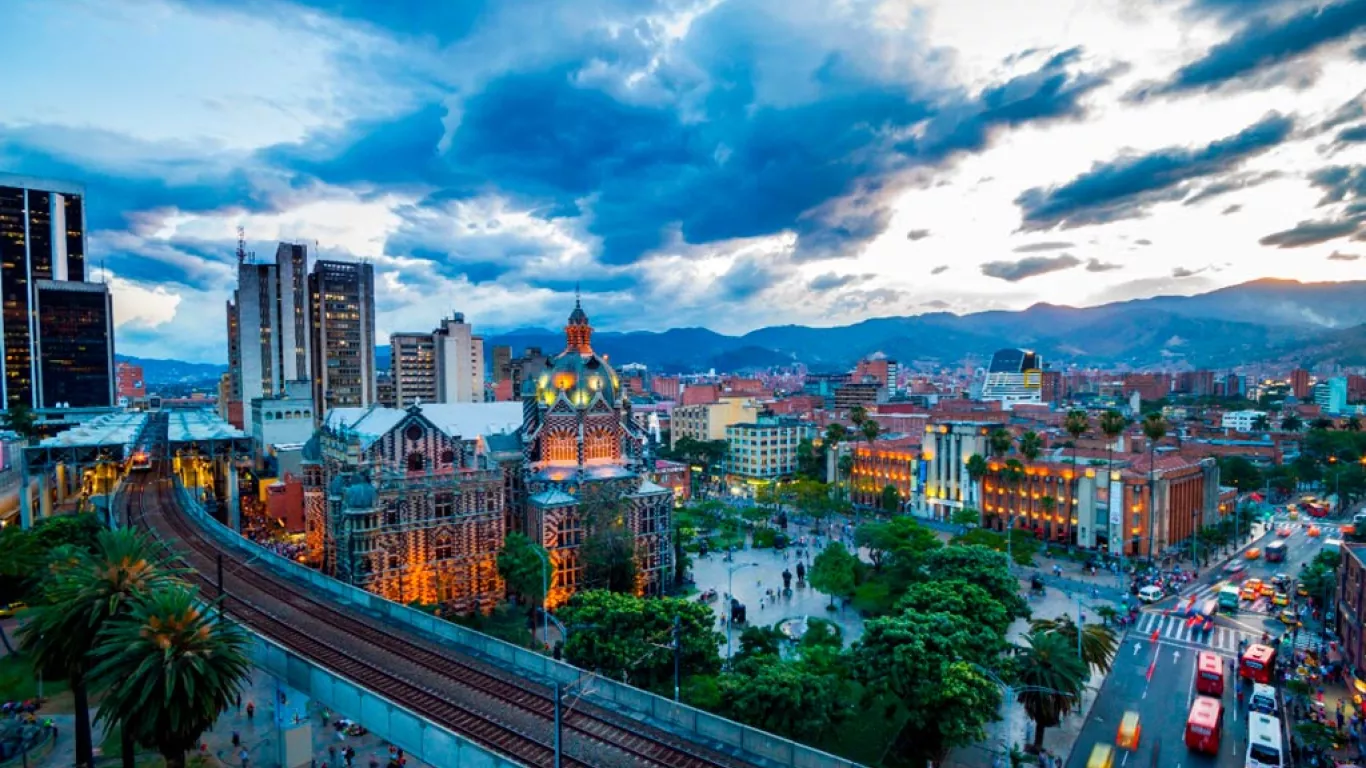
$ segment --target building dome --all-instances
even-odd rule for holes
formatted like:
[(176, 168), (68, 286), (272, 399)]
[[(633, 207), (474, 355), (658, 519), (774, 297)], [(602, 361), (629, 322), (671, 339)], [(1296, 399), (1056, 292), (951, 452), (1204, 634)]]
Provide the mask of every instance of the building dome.
[(344, 504), (347, 509), (365, 510), (373, 508), (377, 500), (377, 491), (370, 483), (364, 480), (359, 480), (346, 489)]
[(593, 352), (591, 345), (592, 328), (580, 303), (577, 299), (566, 328), (566, 346), (563, 352), (548, 360), (546, 368), (535, 381), (535, 396), (539, 403), (548, 406), (553, 404), (560, 393), (564, 393), (571, 404), (579, 408), (587, 408), (598, 394), (611, 405), (618, 400), (620, 383), (618, 376), (608, 363)]

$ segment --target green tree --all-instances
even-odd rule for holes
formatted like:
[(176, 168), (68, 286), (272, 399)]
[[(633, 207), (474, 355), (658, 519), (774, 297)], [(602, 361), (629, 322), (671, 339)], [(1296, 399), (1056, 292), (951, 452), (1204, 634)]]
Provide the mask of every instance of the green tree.
[(813, 440), (809, 438), (803, 438), (797, 448), (797, 473), (800, 478), (815, 481), (823, 480), (824, 470), (824, 450), (816, 448)]
[(842, 682), (830, 675), (814, 674), (801, 665), (770, 660), (748, 665), (744, 673), (725, 674), (720, 677), (721, 714), (771, 733), (807, 743), (817, 743), (828, 737), (843, 719), (848, 708), (841, 695), (843, 688)]
[(966, 465), (966, 469), (972, 485), (973, 497), (970, 501), (974, 499), (980, 501), (980, 491), (982, 479), (987, 473), (989, 469), (989, 465), (985, 458), (978, 454), (973, 454), (968, 459)]
[(14, 432), (27, 444), (39, 435), (37, 423), (37, 415), (26, 405), (22, 403), (12, 403), (0, 416), (0, 426)]
[(513, 532), (506, 535), (496, 562), (498, 571), (511, 591), (522, 599), (528, 607), (529, 616), (533, 618), (537, 609), (544, 605), (546, 596), (545, 588), (554, 577), (554, 562), (550, 560), (545, 549), (520, 532)]
[(1035, 725), (1034, 748), (1041, 749), (1045, 729), (1059, 725), (1064, 716), (1080, 703), (1082, 691), (1087, 679), (1086, 665), (1060, 634), (1032, 632), (1024, 637), (1025, 646), (1019, 649), (1015, 657), (1016, 686), (1019, 690), (1017, 699)]
[(851, 408), (849, 418), (851, 422), (855, 427), (855, 431), (861, 431), (861, 427), (868, 419), (866, 408), (861, 405), (856, 405)]
[(1086, 411), (1078, 409), (1068, 411), (1064, 419), (1063, 428), (1071, 436), (1073, 444), (1073, 466), (1077, 465), (1077, 450), (1076, 441), (1090, 429), (1089, 417)]
[(249, 636), (234, 622), (217, 620), (201, 607), (204, 601), (194, 589), (181, 584), (164, 585), (131, 602), (129, 609), (113, 615), (100, 634), (100, 644), (93, 650), (97, 662), (90, 674), (94, 684), (105, 689), (97, 719), (108, 727), (117, 724), (125, 735), (125, 765), (130, 763), (132, 742), (155, 746), (170, 768), (185, 766), (185, 756), (238, 695), (250, 678)]
[(580, 668), (597, 671), (613, 679), (624, 680), (645, 688), (660, 690), (673, 685), (673, 652), (671, 646), (675, 616), (679, 620), (680, 665), (683, 675), (715, 674), (721, 667), (719, 647), (724, 638), (716, 629), (713, 610), (704, 604), (679, 598), (645, 598), (599, 590), (577, 592), (558, 612), (570, 632), (564, 647), (565, 658)]
[(621, 593), (632, 593), (636, 590), (638, 574), (634, 536), (626, 526), (625, 518), (627, 511), (623, 500), (596, 490), (580, 494), (580, 510), (585, 519), (586, 536), (580, 547), (580, 556), (583, 567), (584, 584), (591, 588), (600, 588)]
[(985, 627), (1004, 637), (1014, 617), (1006, 606), (980, 585), (957, 579), (937, 579), (911, 585), (898, 604), (899, 610), (923, 613), (944, 613), (974, 617)]
[(1259, 469), (1246, 458), (1239, 456), (1229, 456), (1217, 458), (1220, 472), (1219, 477), (1221, 484), (1232, 486), (1242, 493), (1247, 493), (1263, 487), (1263, 477)]
[(976, 509), (968, 507), (963, 507), (954, 510), (951, 516), (951, 522), (955, 525), (961, 526), (965, 528), (978, 526), (981, 522), (981, 513)]
[(946, 581), (959, 580), (981, 587), (1006, 609), (1013, 618), (1027, 618), (1030, 614), (1027, 603), (1019, 594), (1019, 584), (1016, 578), (1009, 572), (1005, 555), (980, 546), (951, 546), (930, 551), (925, 558), (923, 571), (927, 574), (933, 574), (933, 578)]
[(881, 433), (881, 429), (879, 423), (873, 420), (869, 419), (863, 422), (859, 427), (860, 434), (870, 447), (877, 439)]
[(1108, 409), (1099, 417), (1099, 428), (1106, 438), (1107, 448), (1107, 472), (1113, 472), (1113, 450), (1116, 439), (1124, 432), (1128, 425), (1128, 420), (1119, 410)]
[(1256, 432), (1268, 432), (1271, 428), (1271, 421), (1264, 413), (1254, 418), (1251, 423), (1252, 430)]
[[(127, 613), (139, 597), (170, 587), (174, 580), (164, 548), (140, 531), (126, 529), (100, 532), (92, 552), (66, 545), (53, 552), (42, 587), (43, 603), (32, 609), (19, 634), (23, 648), (34, 655), (34, 665), (50, 676), (68, 680), (75, 702), (75, 739), (77, 765), (93, 766), (93, 746), (88, 713), (92, 656), (105, 625)], [(131, 757), (132, 745), (125, 736), (125, 753)], [(138, 712), (132, 708), (124, 713), (132, 719)], [(135, 735), (136, 726), (124, 731)]]
[(879, 505), (882, 510), (890, 515), (900, 511), (901, 501), (901, 494), (894, 485), (888, 484), (882, 489), (879, 500)]
[(782, 643), (786, 638), (782, 631), (773, 626), (763, 626), (751, 624), (744, 629), (738, 638), (739, 650), (733, 659), (737, 663), (748, 660), (761, 659), (780, 659)]
[(1322, 551), (1301, 572), (1299, 578), (1299, 585), (1304, 587), (1311, 598), (1318, 604), (1324, 604), (1326, 600), (1330, 601), (1335, 590), (1337, 578), (1336, 573), (1340, 562), (1339, 555), (1332, 552)]
[(1330, 430), (1335, 427), (1335, 423), (1333, 419), (1321, 416), (1313, 419), (1310, 423), (1310, 430)]
[(1281, 430), (1288, 432), (1298, 432), (1303, 428), (1304, 424), (1303, 420), (1296, 414), (1292, 412), (1283, 417), (1281, 424)]
[(1041, 435), (1031, 430), (1025, 432), (1020, 436), (1019, 443), (1019, 448), (1020, 452), (1028, 461), (1032, 462), (1036, 460), (1042, 452), (1043, 446)]
[(1009, 453), (1013, 446), (1014, 442), (1013, 438), (1009, 432), (1003, 428), (997, 428), (991, 432), (988, 438), (989, 447), (993, 455), (998, 458), (1003, 457)]
[(848, 552), (840, 542), (833, 542), (814, 558), (808, 577), (812, 587), (830, 596), (830, 609), (834, 607), (835, 596), (845, 597), (853, 593), (855, 585), (855, 571), (857, 558)]
[(1155, 453), (1157, 445), (1167, 432), (1168, 424), (1160, 412), (1153, 411), (1147, 414), (1144, 418), (1142, 425), (1142, 430), (1148, 442), (1149, 463), (1148, 478), (1148, 500), (1146, 505), (1148, 537), (1148, 551), (1150, 561), (1155, 557), (1154, 544), (1155, 470)]
[(1362, 429), (1362, 422), (1358, 415), (1352, 415), (1347, 420), (1344, 425), (1345, 430), (1353, 432), (1360, 432)]
[[(1082, 657), (1088, 666), (1103, 674), (1108, 673), (1118, 645), (1118, 638), (1112, 629), (1105, 624), (1085, 624), (1082, 630)], [(1069, 615), (1064, 614), (1054, 619), (1035, 619), (1030, 624), (1031, 631), (1058, 635), (1074, 649), (1077, 647), (1077, 625)]]

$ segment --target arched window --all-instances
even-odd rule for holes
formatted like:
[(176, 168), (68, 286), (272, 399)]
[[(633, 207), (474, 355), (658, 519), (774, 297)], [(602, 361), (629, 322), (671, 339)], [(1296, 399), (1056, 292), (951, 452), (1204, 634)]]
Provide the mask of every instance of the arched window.
[(445, 466), (449, 466), (455, 464), (455, 452), (452, 448), (447, 448), (442, 451), (440, 458), (441, 464)]
[(555, 430), (546, 434), (543, 439), (542, 452), (544, 460), (553, 461), (565, 461), (572, 462), (577, 461), (577, 447), (574, 435), (568, 430)]
[(453, 546), (449, 534), (441, 534), (438, 538), (435, 545), (434, 552), (436, 560), (447, 560), (453, 558)]
[(413, 451), (408, 453), (406, 458), (407, 468), (408, 472), (421, 472), (425, 470), (426, 466), (426, 458), (420, 451)]
[(609, 427), (599, 426), (591, 429), (586, 433), (584, 447), (585, 459), (611, 459), (616, 457), (615, 442), (615, 436)]
[(273, 412), (264, 412), (264, 421), (270, 421), (274, 419), (274, 415)]

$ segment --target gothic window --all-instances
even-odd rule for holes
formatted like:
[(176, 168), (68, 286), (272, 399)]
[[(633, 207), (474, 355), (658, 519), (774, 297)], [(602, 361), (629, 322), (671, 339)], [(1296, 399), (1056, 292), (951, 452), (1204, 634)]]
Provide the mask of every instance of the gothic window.
[(555, 430), (547, 433), (543, 440), (543, 459), (550, 461), (577, 461), (576, 443), (573, 435), (569, 430)]
[(396, 525), (399, 523), (400, 515), (398, 507), (396, 506), (389, 506), (385, 511), (385, 525)]
[(442, 519), (454, 516), (455, 509), (454, 494), (447, 492), (435, 494), (435, 518)]
[(615, 437), (611, 429), (600, 425), (589, 430), (585, 436), (585, 459), (608, 459), (615, 458), (615, 452), (614, 447)]
[(445, 560), (453, 558), (453, 546), (448, 534), (442, 534), (437, 540), (435, 546), (435, 560)]
[(387, 567), (391, 570), (396, 570), (400, 568), (401, 559), (398, 554), (394, 553), (387, 554)]
[(426, 464), (426, 458), (420, 451), (412, 451), (407, 454), (406, 460), (408, 472), (419, 472), (424, 471)]
[(442, 451), (440, 458), (442, 465), (447, 466), (453, 465), (455, 462), (455, 452), (452, 448), (447, 448)]

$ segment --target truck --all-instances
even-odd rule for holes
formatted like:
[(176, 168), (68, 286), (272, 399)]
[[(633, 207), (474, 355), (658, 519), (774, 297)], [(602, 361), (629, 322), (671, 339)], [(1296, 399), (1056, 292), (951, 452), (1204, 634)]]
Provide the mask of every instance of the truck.
[(1239, 606), (1240, 594), (1239, 589), (1234, 586), (1225, 586), (1219, 590), (1218, 597), (1218, 603), (1220, 608), (1229, 612), (1236, 612)]

